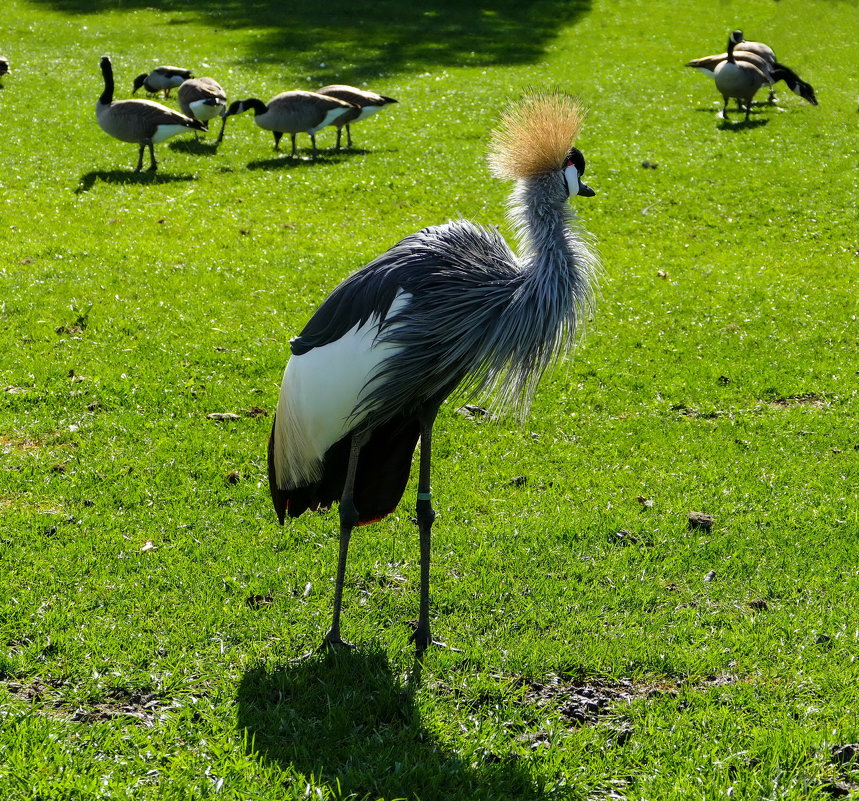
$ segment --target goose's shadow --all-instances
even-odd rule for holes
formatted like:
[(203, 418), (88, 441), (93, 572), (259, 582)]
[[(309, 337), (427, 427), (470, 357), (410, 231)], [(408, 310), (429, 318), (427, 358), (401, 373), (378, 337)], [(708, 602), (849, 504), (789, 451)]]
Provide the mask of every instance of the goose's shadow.
[(761, 118), (737, 121), (728, 120), (721, 118), (718, 127), (719, 130), (724, 131), (737, 132), (754, 129), (764, 126), (769, 123), (769, 118)]
[(193, 181), (197, 179), (196, 175), (153, 172), (135, 172), (128, 170), (111, 170), (107, 171), (95, 170), (82, 175), (78, 186), (75, 190), (76, 194), (89, 191), (97, 181), (114, 184), (141, 184), (146, 185)]
[(198, 139), (191, 138), (187, 139), (178, 139), (169, 143), (168, 147), (174, 151), (193, 155), (204, 156), (213, 156), (217, 154), (220, 144), (215, 144), (214, 137), (209, 141)]
[(339, 151), (333, 150), (319, 150), (316, 159), (312, 158), (310, 154), (299, 151), (296, 157), (292, 157), (288, 152), (271, 158), (254, 160), (247, 164), (247, 170), (270, 170), (291, 169), (341, 163), (350, 156), (370, 152), (365, 150), (352, 149), (344, 150)]
[(258, 666), (246, 671), (237, 691), (238, 729), (253, 756), (328, 788), (339, 797), (446, 799), (455, 797), (477, 799), (517, 798), (527, 800), (540, 798), (526, 767), (513, 759), (494, 759), (477, 766), (459, 756), (422, 723), (415, 693), (421, 683), (421, 667), (418, 661), (405, 681), (395, 676), (385, 654), (376, 650), (360, 649), (313, 657), (274, 668)]

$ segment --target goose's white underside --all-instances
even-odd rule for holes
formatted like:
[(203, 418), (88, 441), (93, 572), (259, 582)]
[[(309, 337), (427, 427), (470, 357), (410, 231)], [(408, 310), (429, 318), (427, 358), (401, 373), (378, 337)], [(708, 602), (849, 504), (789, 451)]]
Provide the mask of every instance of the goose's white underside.
[(336, 119), (344, 114), (349, 109), (338, 108), (334, 108), (329, 110), (321, 123), (315, 127), (307, 130), (307, 134), (314, 134), (321, 129), (333, 123)]
[(222, 114), (225, 104), (221, 103), (214, 105), (207, 104), (206, 100), (199, 100), (189, 104), (194, 116), (199, 120), (206, 122)]
[(183, 125), (169, 124), (164, 125), (158, 125), (155, 133), (152, 138), (152, 142), (155, 144), (166, 140), (176, 135), (189, 132), (189, 128)]
[(363, 107), (360, 113), (352, 122), (356, 122), (364, 119), (370, 116), (380, 110), (383, 106), (372, 106), (368, 105)]
[[(365, 417), (352, 415), (356, 406), (375, 386), (375, 377), (381, 363), (398, 350), (396, 346), (376, 342), (380, 320), (375, 314), (362, 327), (357, 325), (338, 340), (290, 358), (284, 373), (277, 410), (274, 458), (278, 487), (287, 489), (317, 480), (321, 476), (322, 460), (326, 451)], [(400, 291), (391, 307), (389, 315), (395, 314), (412, 296)]]

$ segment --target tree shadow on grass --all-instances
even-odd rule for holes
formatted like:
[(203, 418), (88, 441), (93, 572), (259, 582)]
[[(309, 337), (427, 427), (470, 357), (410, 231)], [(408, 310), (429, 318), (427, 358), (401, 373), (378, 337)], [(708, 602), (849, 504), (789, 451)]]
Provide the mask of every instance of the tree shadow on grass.
[[(432, 70), (449, 66), (482, 66), (523, 64), (538, 61), (559, 30), (572, 23), (590, 10), (592, 0), (487, 0), (481, 4), (449, 0), (428, 0), (422, 3), (403, 3), (398, 0), (377, 0), (372, 3), (356, 3), (352, 0), (319, 0), (310, 3), (293, 0), (229, 0), (222, 2), (203, 0), (190, 4), (174, 0), (123, 0), (124, 9), (151, 8), (173, 16), (168, 22), (177, 24), (201, 19), (204, 23), (225, 29), (258, 28), (262, 34), (248, 45), (247, 63), (263, 62), (284, 65), (283, 79), (287, 82), (308, 77), (323, 83), (369, 81), (392, 72)], [(66, 13), (91, 13), (116, 10), (116, 0), (38, 0)]]
[(141, 184), (148, 185), (192, 181), (197, 179), (196, 175), (152, 172), (137, 172), (122, 170), (99, 171), (95, 170), (82, 175), (78, 186), (75, 190), (76, 195), (90, 190), (96, 182), (101, 181), (106, 183), (127, 185), (134, 184)]
[(477, 767), (466, 762), (422, 724), (414, 693), (420, 682), (420, 666), (416, 665), (407, 683), (394, 676), (385, 653), (365, 648), (316, 656), (278, 668), (255, 667), (245, 674), (238, 689), (238, 728), (246, 738), (248, 750), (263, 761), (268, 761), (332, 789), (338, 797), (377, 798), (417, 798), (428, 801), (456, 798), (483, 799), (516, 798), (525, 800), (541, 798), (523, 765), (511, 760), (495, 760)]

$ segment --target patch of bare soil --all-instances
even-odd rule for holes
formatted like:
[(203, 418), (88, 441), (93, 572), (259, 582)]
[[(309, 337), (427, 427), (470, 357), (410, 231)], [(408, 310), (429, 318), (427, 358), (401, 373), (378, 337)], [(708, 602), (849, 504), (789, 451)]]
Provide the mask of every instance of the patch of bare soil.
[(103, 699), (92, 699), (80, 704), (68, 702), (61, 693), (62, 682), (49, 684), (36, 680), (26, 683), (8, 679), (1, 682), (12, 696), (31, 704), (41, 713), (51, 717), (60, 718), (75, 722), (93, 723), (107, 721), (119, 718), (133, 720), (144, 726), (151, 726), (175, 705), (145, 691), (131, 691), (123, 689), (114, 689), (108, 692)]
[(826, 402), (824, 397), (813, 393), (804, 393), (802, 394), (779, 397), (770, 402), (772, 406), (787, 407), (801, 405), (812, 406), (816, 408), (823, 408)]
[(658, 696), (667, 693), (672, 694), (676, 693), (676, 686), (667, 683), (649, 682), (635, 683), (630, 680), (622, 680), (618, 682), (580, 682), (567, 677), (553, 675), (541, 682), (531, 681), (525, 695), (526, 702), (542, 707), (550, 706), (558, 709), (565, 720), (573, 726), (587, 725), (596, 723), (600, 717), (610, 713), (616, 713), (619, 705), (641, 698)]

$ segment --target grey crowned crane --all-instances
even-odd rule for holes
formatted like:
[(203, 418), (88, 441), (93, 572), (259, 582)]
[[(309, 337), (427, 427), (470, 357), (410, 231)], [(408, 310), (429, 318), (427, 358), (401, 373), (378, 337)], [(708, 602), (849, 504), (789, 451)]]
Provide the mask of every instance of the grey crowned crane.
[(461, 219), (426, 228), (407, 237), (341, 283), (322, 304), (291, 344), (268, 447), (270, 492), (279, 521), (339, 502), (340, 543), (331, 626), (322, 647), (341, 646), (340, 616), (348, 547), (353, 526), (379, 521), (394, 510), (404, 494), (416, 445), (421, 440), (416, 511), (420, 544), (420, 617), (411, 638), (420, 654), (432, 643), (429, 614), (430, 537), (435, 513), (430, 502), (431, 433), (440, 405), (450, 394), (493, 394), (500, 408), (516, 408), (524, 418), (541, 375), (572, 343), (579, 318), (590, 309), (598, 260), (567, 202), (571, 196), (593, 197), (594, 193), (582, 180), (586, 165), (582, 153), (573, 146), (586, 114), (576, 99), (557, 92), (534, 92), (508, 107), (493, 134), (488, 163), (495, 177), (516, 180), (510, 203), (511, 218), (518, 228), (520, 248), (517, 256), (498, 232)]
[(191, 70), (179, 67), (165, 65), (154, 68), (151, 72), (139, 74), (134, 80), (132, 95), (142, 86), (148, 94), (155, 94), (163, 90), (165, 94), (165, 99), (169, 97), (170, 89), (179, 87), (184, 81), (194, 78)]
[(364, 119), (385, 107), (398, 101), (392, 98), (380, 95), (376, 93), (347, 85), (329, 85), (319, 89), (318, 94), (334, 97), (354, 105), (355, 109), (344, 114), (335, 121), (337, 132), (336, 149), (340, 150), (342, 129), (345, 125), (347, 135), (347, 147), (352, 148), (350, 124)]
[(156, 171), (157, 165), (154, 154), (154, 145), (181, 133), (191, 130), (206, 131), (205, 124), (153, 101), (141, 99), (132, 99), (113, 101), (114, 81), (111, 61), (108, 56), (103, 56), (100, 61), (104, 84), (104, 89), (96, 104), (96, 119), (103, 131), (118, 140), (139, 145), (139, 157), (135, 172), (139, 172), (142, 168), (144, 149), (148, 146), (150, 154), (150, 171)]
[[(743, 61), (748, 61), (768, 73), (771, 80), (769, 101), (773, 101), (774, 95), (771, 85), (783, 80), (791, 91), (813, 105), (819, 105), (813, 87), (804, 81), (791, 69), (778, 61), (772, 48), (761, 42), (743, 40), (734, 44), (734, 58)], [(686, 66), (694, 68), (711, 78), (715, 78), (715, 69), (719, 64), (727, 59), (727, 52), (699, 58), (687, 62)]]

